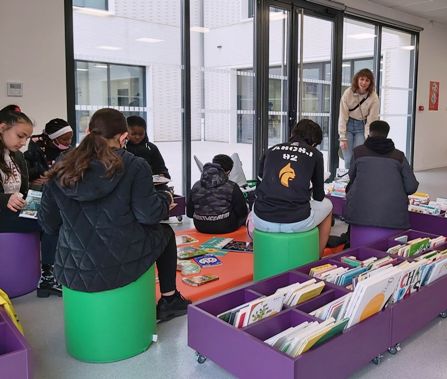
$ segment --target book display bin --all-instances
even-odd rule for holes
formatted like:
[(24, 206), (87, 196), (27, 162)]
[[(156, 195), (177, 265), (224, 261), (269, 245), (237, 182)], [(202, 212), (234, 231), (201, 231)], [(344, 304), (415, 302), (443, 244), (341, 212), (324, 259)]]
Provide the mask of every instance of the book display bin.
[(25, 340), (24, 336), (18, 331), (4, 310), (0, 306), (0, 378), (27, 379), (31, 379), (30, 358), (30, 349)]
[[(426, 236), (431, 238), (437, 235), (408, 230), (378, 242), (375, 247), (360, 247), (346, 250), (338, 254), (275, 276), (237, 288), (188, 306), (188, 345), (198, 352), (198, 363), (203, 363), (207, 357), (232, 374), (240, 378), (332, 378), (345, 378), (372, 361), (380, 362), (381, 354), (388, 350), (392, 354), (398, 352), (396, 346), (406, 338), (421, 329), (437, 316), (447, 309), (447, 294), (444, 289), (447, 285), (447, 276), (442, 277), (429, 285), (422, 287), (420, 291), (361, 322), (347, 329), (341, 334), (295, 358), (277, 350), (263, 341), (290, 327), (295, 326), (305, 321), (319, 320), (308, 313), (349, 292), (346, 288), (327, 283), (320, 295), (292, 308), (285, 309), (273, 316), (239, 329), (217, 318), (218, 314), (264, 295), (271, 295), (279, 288), (297, 282), (303, 282), (310, 279), (309, 270), (313, 267), (327, 263), (348, 267), (340, 258), (345, 255), (354, 256), (360, 260), (375, 257), (381, 258), (387, 256), (386, 249), (398, 243), (394, 240), (397, 236), (408, 235), (409, 239)], [(398, 264), (406, 258), (398, 257)]]

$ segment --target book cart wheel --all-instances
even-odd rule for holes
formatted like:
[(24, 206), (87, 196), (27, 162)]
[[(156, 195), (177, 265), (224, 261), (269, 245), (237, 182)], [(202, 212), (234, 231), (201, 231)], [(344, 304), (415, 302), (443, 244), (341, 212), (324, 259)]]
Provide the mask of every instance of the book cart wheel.
[(197, 361), (199, 364), (203, 364), (207, 359), (207, 357), (203, 355), (196, 351)]
[(372, 359), (372, 362), (377, 365), (381, 363), (384, 357), (382, 354), (379, 354), (379, 355)]
[(442, 312), (438, 315), (442, 318), (447, 318), (447, 311), (443, 311), (445, 312)]
[(393, 355), (397, 354), (401, 349), (401, 346), (398, 342), (397, 344), (388, 348), (388, 352)]
[(183, 218), (183, 216), (177, 216), (177, 220), (180, 222), (182, 222)]

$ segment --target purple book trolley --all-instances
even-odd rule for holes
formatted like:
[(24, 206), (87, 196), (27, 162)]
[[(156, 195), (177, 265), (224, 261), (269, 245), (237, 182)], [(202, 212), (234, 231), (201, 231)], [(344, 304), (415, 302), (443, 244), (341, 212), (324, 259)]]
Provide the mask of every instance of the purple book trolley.
[(4, 310), (0, 306), (0, 378), (23, 379), (31, 379), (30, 358), (30, 349), (21, 333), (16, 328), (11, 321)]
[[(261, 281), (249, 284), (191, 305), (188, 309), (188, 345), (199, 353), (198, 361), (202, 363), (207, 357), (234, 375), (241, 378), (345, 378), (371, 361), (380, 362), (381, 354), (387, 350), (394, 355), (398, 351), (399, 343), (426, 325), (435, 317), (447, 309), (447, 294), (444, 289), (447, 285), (447, 276), (441, 278), (402, 301), (390, 307), (346, 330), (341, 334), (296, 358), (291, 357), (264, 343), (266, 339), (290, 327), (306, 321), (318, 320), (308, 314), (323, 305), (347, 293), (348, 289), (327, 283), (321, 295), (291, 309), (283, 310), (278, 314), (244, 328), (238, 329), (216, 317), (220, 313), (261, 296), (273, 294), (277, 289), (292, 283), (307, 281), (310, 268), (326, 263), (330, 263), (340, 266), (347, 266), (340, 260), (343, 255), (354, 256), (361, 260), (373, 257), (381, 258), (387, 256), (386, 249), (396, 244), (395, 237), (408, 234), (409, 239), (426, 236), (433, 237), (432, 234), (409, 230), (377, 242), (371, 247), (359, 247), (350, 249), (330, 257)], [(398, 257), (398, 263), (404, 261), (403, 257)]]

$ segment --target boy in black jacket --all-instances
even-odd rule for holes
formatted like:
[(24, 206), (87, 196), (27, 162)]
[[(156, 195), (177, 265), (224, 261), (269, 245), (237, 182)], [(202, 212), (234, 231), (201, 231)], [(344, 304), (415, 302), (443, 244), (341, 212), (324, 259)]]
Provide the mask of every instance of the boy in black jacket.
[(149, 142), (146, 131), (146, 122), (142, 117), (136, 116), (130, 116), (127, 118), (128, 130), (128, 141), (125, 148), (134, 155), (145, 159), (151, 167), (153, 175), (159, 175), (171, 179), (170, 175), (163, 158), (159, 150), (155, 144)]
[(344, 218), (349, 224), (399, 229), (406, 229), (410, 227), (408, 208), (408, 195), (413, 194), (417, 189), (419, 184), (403, 152), (396, 149), (392, 140), (387, 138), (390, 128), (387, 122), (378, 120), (371, 123), (369, 135), (364, 144), (354, 149), (349, 174), (350, 181), (347, 188), (346, 206), (344, 212)]
[(236, 230), (245, 223), (248, 212), (246, 202), (242, 192), (237, 184), (229, 180), (228, 176), (233, 166), (233, 161), (228, 155), (220, 154), (214, 157), (212, 163), (208, 163), (204, 165), (201, 178), (192, 188), (187, 203), (187, 216), (193, 218), (195, 227), (199, 231), (204, 233), (217, 234), (229, 233)]
[[(315, 147), (322, 142), (322, 132), (320, 126), (311, 120), (303, 118), (293, 129), (289, 142), (278, 144), (268, 150), (261, 165), (260, 177), (262, 177), (262, 181), (258, 186), (256, 192), (257, 198), (254, 205), (253, 220), (256, 229), (267, 232), (275, 232), (292, 233), (309, 231), (315, 227), (319, 227), (319, 236), (320, 256), (326, 246), (331, 226), (331, 217), (332, 203), (325, 198), (324, 187), (324, 167), (323, 154)], [(311, 191), (314, 196), (311, 200)], [(312, 182), (312, 189), (309, 188)]]

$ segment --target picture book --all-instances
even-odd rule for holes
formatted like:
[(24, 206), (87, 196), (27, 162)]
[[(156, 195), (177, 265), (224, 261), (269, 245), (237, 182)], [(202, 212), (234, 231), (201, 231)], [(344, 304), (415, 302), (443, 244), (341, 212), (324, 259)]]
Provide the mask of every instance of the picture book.
[(364, 320), (378, 312), (382, 309), (394, 292), (396, 288), (400, 270), (395, 267), (390, 267), (381, 273), (363, 281), (359, 282), (354, 291), (345, 314), (341, 317), (349, 317), (348, 328)]
[(182, 281), (186, 284), (192, 286), (199, 286), (219, 279), (220, 278), (216, 275), (197, 275), (199, 276), (188, 277), (182, 278)]
[(42, 193), (43, 192), (33, 190), (29, 190), (26, 199), (26, 204), (24, 208), (20, 211), (19, 217), (35, 219), (37, 219), (37, 215), (40, 208)]
[(348, 302), (352, 295), (352, 293), (350, 292), (330, 302), (310, 313), (313, 316), (325, 320), (331, 317), (338, 321), (339, 318), (339, 314), (342, 307), (345, 302)]
[(302, 354), (307, 351), (315, 345), (315, 343), (328, 333), (333, 327), (335, 320), (331, 318), (320, 323), (318, 328), (314, 332), (310, 333), (305, 337), (296, 345), (295, 349), (292, 353), (292, 356), (297, 356)]
[(194, 242), (198, 242), (198, 240), (188, 235), (176, 235), (176, 244), (178, 245), (196, 243)]
[(412, 294), (420, 289), (423, 269), (427, 262), (422, 261), (408, 262), (406, 261), (395, 267), (401, 270), (401, 274), (398, 278), (397, 285), (396, 289), (391, 299), (391, 303), (396, 303), (406, 298)]
[(238, 241), (232, 240), (222, 247), (222, 249), (227, 250), (239, 252), (253, 252), (253, 242)]
[(292, 293), (296, 290), (300, 288), (304, 288), (305, 287), (313, 284), (316, 283), (316, 279), (310, 279), (304, 282), (299, 282), (293, 283), (287, 286), (278, 288), (275, 293), (284, 295), (284, 303), (287, 303)]
[(201, 271), (201, 267), (197, 264), (196, 263), (189, 260), (178, 260), (177, 263), (177, 271), (181, 271), (182, 275), (186, 275), (195, 274), (199, 273)]
[(200, 248), (209, 248), (222, 249), (225, 245), (234, 240), (231, 238), (217, 237), (213, 237), (211, 238), (200, 245)]
[(197, 257), (193, 258), (196, 263), (202, 267), (212, 267), (217, 266), (223, 264), (221, 263), (223, 262), (214, 255), (210, 254), (206, 254), (199, 257)]
[(206, 254), (203, 250), (198, 250), (200, 249), (190, 246), (183, 246), (177, 248), (177, 257), (180, 259), (188, 259)]
[(255, 304), (251, 306), (249, 312), (247, 325), (251, 324), (278, 313), (281, 311), (283, 305), (284, 297), (280, 294), (274, 294), (263, 298), (262, 301)]
[(281, 350), (289, 336), (304, 329), (309, 325), (309, 321), (306, 321), (294, 327), (289, 328), (282, 332), (275, 335), (264, 341), (265, 342), (279, 350)]
[(431, 271), (428, 276), (425, 284), (429, 284), (433, 282), (439, 278), (447, 274), (447, 257), (443, 256), (445, 257), (439, 260), (434, 262), (432, 266)]
[(164, 176), (160, 175), (153, 175), (153, 181), (154, 185), (157, 185), (169, 183), (171, 180), (168, 178)]
[(296, 290), (291, 294), (288, 300), (287, 305), (291, 307), (295, 306), (320, 295), (325, 285), (326, 284), (322, 281), (315, 283)]
[(342, 333), (346, 326), (349, 320), (350, 319), (344, 318), (334, 323), (329, 331), (322, 336), (321, 337), (321, 338), (316, 341), (313, 347), (317, 347), (322, 344), (326, 342), (336, 336)]

